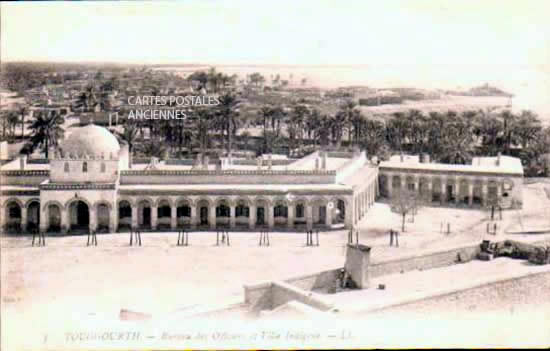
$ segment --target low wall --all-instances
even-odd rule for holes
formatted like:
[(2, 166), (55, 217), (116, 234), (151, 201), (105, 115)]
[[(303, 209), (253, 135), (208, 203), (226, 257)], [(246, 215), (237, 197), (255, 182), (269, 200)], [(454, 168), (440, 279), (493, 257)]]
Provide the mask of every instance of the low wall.
[(317, 289), (324, 289), (330, 287), (335, 284), (337, 278), (341, 269), (342, 268), (336, 268), (329, 270), (323, 271), (318, 273), (301, 276), (285, 280), (285, 282), (304, 290), (309, 291)]
[(251, 285), (244, 285), (245, 295), (245, 302), (253, 312), (258, 312), (264, 310), (272, 310), (291, 301), (297, 301), (322, 311), (326, 311), (332, 309), (332, 304), (317, 296), (310, 292), (285, 282), (276, 281), (274, 282), (267, 282)]
[[(457, 263), (466, 262), (473, 260), (481, 250), (479, 244), (477, 244), (434, 253), (421, 254), (393, 260), (370, 264), (370, 278), (374, 278), (386, 275), (415, 270), (424, 270), (452, 265)], [(344, 267), (340, 267), (307, 275), (291, 278), (284, 281), (305, 290), (323, 289), (332, 286), (337, 278), (340, 270)], [(550, 239), (542, 239), (529, 244), (545, 246), (550, 245)], [(460, 261), (457, 259), (460, 255)]]
[(50, 162), (50, 160), (48, 159), (33, 159), (29, 158), (28, 160), (27, 158), (27, 163), (30, 164), (49, 164)]
[(269, 310), (273, 309), (272, 286), (272, 282), (265, 282), (261, 283), (247, 285), (244, 285), (245, 297), (245, 303), (250, 306), (251, 311), (258, 312), (262, 310)]
[[(288, 279), (283, 282), (265, 282), (257, 284), (245, 285), (245, 303), (255, 312), (263, 310), (271, 310), (291, 300), (295, 300), (324, 311), (331, 309), (332, 305), (321, 298), (311, 295), (310, 291), (318, 289), (324, 290), (334, 286), (342, 267), (332, 269)], [(481, 250), (479, 244), (443, 251), (372, 264), (370, 266), (370, 278), (414, 270), (423, 270), (447, 266), (473, 260)], [(530, 243), (534, 245), (550, 245), (550, 238)], [(496, 283), (506, 284), (514, 278)], [(546, 272), (546, 277), (550, 277), (550, 272)], [(460, 294), (463, 292), (455, 292), (451, 294)], [(548, 284), (550, 285), (550, 278)]]
[(0, 171), (0, 177), (3, 185), (10, 185), (33, 186), (37, 186), (45, 180), (49, 178), (50, 171), (44, 170), (8, 170), (6, 171)]
[[(271, 162), (272, 166), (284, 166), (289, 165), (297, 161), (297, 159), (272, 159)], [(234, 165), (240, 165), (257, 166), (257, 162), (256, 159), (247, 160), (245, 159), (234, 159), (233, 162)], [(264, 159), (262, 161), (262, 166), (264, 167), (268, 166), (269, 162), (268, 160)]]
[(442, 267), (452, 265), (457, 263), (466, 262), (476, 258), (477, 254), (481, 251), (479, 243), (476, 245), (468, 246), (435, 253), (417, 255), (384, 262), (370, 264), (369, 269), (371, 278), (397, 273), (415, 270), (423, 270)]
[(313, 294), (312, 292), (306, 291), (284, 282), (273, 282), (272, 287), (272, 309), (294, 300), (322, 311), (326, 311), (331, 309), (333, 305), (322, 298)]

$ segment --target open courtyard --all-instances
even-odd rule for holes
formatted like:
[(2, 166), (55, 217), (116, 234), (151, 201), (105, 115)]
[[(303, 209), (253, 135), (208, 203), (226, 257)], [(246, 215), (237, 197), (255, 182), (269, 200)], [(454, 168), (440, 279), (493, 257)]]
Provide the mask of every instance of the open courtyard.
[[(192, 232), (189, 236), (189, 247), (176, 247), (177, 233), (142, 233), (143, 246), (129, 246), (129, 233), (98, 234), (98, 246), (86, 246), (87, 236), (66, 236), (46, 237), (46, 247), (32, 247), (30, 236), (1, 238), (2, 259), (2, 313), (20, 321), (39, 320), (46, 318), (77, 318), (91, 315), (117, 318), (121, 308), (158, 315), (190, 306), (237, 302), (243, 302), (243, 284), (267, 280), (282, 279), (343, 266), (348, 231), (320, 232), (319, 246), (307, 247), (305, 233), (287, 232), (270, 232), (270, 247), (258, 246), (260, 234), (251, 232), (230, 232), (230, 246), (216, 246), (216, 232)], [(478, 243), (483, 239), (497, 240), (509, 239), (529, 241), (541, 240), (550, 234), (505, 234), (506, 228), (516, 228), (520, 217), (526, 230), (532, 224), (538, 228), (547, 221), (548, 201), (543, 192), (544, 182), (524, 186), (525, 205), (523, 210), (505, 211), (496, 236), (486, 233), (486, 225), (489, 221), (489, 212), (480, 210), (427, 207), (421, 209), (412, 221), (408, 217), (405, 231), (399, 235), (399, 247), (390, 247), (388, 229), (401, 230), (400, 215), (391, 212), (387, 204), (376, 203), (359, 225), (359, 241), (372, 247), (372, 261), (377, 262), (451, 248), (472, 243)], [(441, 223), (451, 223), (451, 234), (441, 231)]]

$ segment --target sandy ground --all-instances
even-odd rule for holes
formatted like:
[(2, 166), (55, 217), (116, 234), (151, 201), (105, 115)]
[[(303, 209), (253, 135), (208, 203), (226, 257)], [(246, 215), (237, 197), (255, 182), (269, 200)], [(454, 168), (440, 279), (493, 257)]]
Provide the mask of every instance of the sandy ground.
[[(171, 233), (143, 233), (143, 247), (128, 247), (129, 237), (127, 233), (99, 235), (97, 247), (86, 247), (86, 236), (48, 237), (46, 247), (31, 247), (31, 237), (1, 237), (1, 302), (2, 319), (24, 323), (43, 321), (47, 319), (117, 318), (121, 308), (161, 315), (183, 308), (203, 304), (239, 302), (243, 300), (243, 284), (273, 279), (285, 279), (295, 276), (343, 266), (347, 231), (320, 233), (320, 247), (306, 247), (304, 233), (271, 233), (271, 247), (258, 247), (258, 233), (231, 233), (231, 246), (217, 247), (215, 233), (207, 232), (190, 234), (190, 247), (176, 247), (177, 234)], [(423, 208), (413, 222), (407, 222), (407, 231), (400, 236), (400, 248), (389, 247), (388, 228), (400, 229), (400, 217), (391, 212), (386, 204), (376, 203), (360, 224), (360, 242), (372, 246), (372, 260), (377, 261), (480, 242), (481, 238), (539, 240), (550, 235), (513, 235), (502, 232), (495, 236), (484, 234), (489, 214), (485, 211), (442, 208)], [(498, 222), (501, 228), (517, 225), (519, 214), (525, 227), (547, 221), (548, 203), (541, 184), (532, 184), (525, 187), (525, 208), (521, 211), (505, 211), (503, 220)], [(441, 222), (450, 222), (452, 230), (449, 235), (440, 232)], [(462, 272), (465, 276), (477, 274), (482, 267), (473, 267)]]

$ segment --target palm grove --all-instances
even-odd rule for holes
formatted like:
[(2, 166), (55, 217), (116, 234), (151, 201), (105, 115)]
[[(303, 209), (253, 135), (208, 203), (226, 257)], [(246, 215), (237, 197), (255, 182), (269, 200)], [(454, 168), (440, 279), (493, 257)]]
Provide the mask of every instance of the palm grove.
[[(291, 157), (298, 157), (315, 149), (348, 150), (355, 148), (366, 150), (368, 155), (383, 159), (392, 153), (428, 153), (436, 162), (467, 164), (476, 155), (494, 156), (499, 153), (521, 157), (527, 176), (547, 176), (549, 171), (543, 159), (550, 149), (550, 127), (544, 128), (538, 117), (530, 111), (515, 113), (508, 111), (475, 110), (458, 113), (453, 111), (425, 113), (417, 109), (380, 116), (367, 115), (351, 100), (344, 100), (334, 112), (328, 113), (322, 108), (295, 101), (252, 100), (247, 90), (235, 90), (237, 76), (228, 76), (212, 69), (207, 72), (195, 72), (187, 79), (197, 81), (212, 94), (219, 94), (220, 105), (213, 107), (193, 107), (188, 110), (190, 118), (183, 123), (177, 120), (144, 120), (133, 123), (125, 123), (122, 130), (117, 131), (120, 140), (128, 144), (134, 155), (178, 158), (191, 157), (198, 152), (225, 155), (249, 151), (248, 154), (285, 153)], [(2, 138), (7, 139), (14, 136), (19, 128), (23, 134), (23, 125), (28, 124), (32, 134), (22, 152), (30, 153), (40, 146), (47, 154), (48, 147), (56, 145), (62, 134), (63, 117), (51, 111), (38, 112), (32, 120), (25, 120), (25, 110), (3, 111)], [(92, 111), (98, 104), (102, 110), (110, 110), (108, 95), (118, 86), (116, 77), (105, 79), (99, 71), (93, 83), (84, 89), (73, 104), (73, 110), (84, 113)], [(260, 88), (265, 80), (260, 74), (253, 74), (245, 84)], [(160, 94), (160, 87), (150, 82), (148, 88), (151, 94)], [(285, 84), (279, 84), (284, 90)]]

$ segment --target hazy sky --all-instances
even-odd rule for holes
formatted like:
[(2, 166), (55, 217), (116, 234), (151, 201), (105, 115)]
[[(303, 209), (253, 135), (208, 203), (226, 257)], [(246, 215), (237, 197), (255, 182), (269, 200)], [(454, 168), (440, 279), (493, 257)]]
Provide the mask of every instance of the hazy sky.
[(515, 94), (514, 105), (517, 109), (531, 108), (550, 123), (550, 0), (402, 0), (314, 1), (261, 0), (248, 1), (185, 0), (181, 1), (63, 2), (43, 2), (1, 3), (1, 60), (68, 61), (86, 61), (150, 63), (338, 65), (365, 64), (367, 68), (351, 68), (328, 67), (310, 72), (309, 81), (321, 85), (364, 84), (380, 87), (391, 86), (412, 86), (430, 88), (469, 87), (487, 82)]
[(550, 0), (458, 0), (294, 1), (203, 1), (190, 0), (186, 1), (132, 2), (41, 2), (1, 3), (1, 60), (111, 61), (145, 63), (199, 62), (204, 63), (256, 64), (270, 63), (297, 64), (508, 64), (534, 65), (550, 63)]

